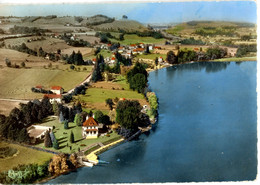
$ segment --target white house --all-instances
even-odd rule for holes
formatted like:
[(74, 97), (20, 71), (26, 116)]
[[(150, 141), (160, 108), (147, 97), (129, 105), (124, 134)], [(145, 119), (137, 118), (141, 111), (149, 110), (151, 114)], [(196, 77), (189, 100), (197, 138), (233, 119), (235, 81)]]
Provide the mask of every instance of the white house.
[(46, 94), (43, 96), (49, 98), (50, 103), (53, 104), (55, 100), (57, 103), (61, 103), (62, 96), (60, 95), (62, 94)]
[(83, 123), (82, 130), (82, 136), (87, 139), (90, 139), (97, 138), (99, 134), (99, 125), (96, 120), (92, 117), (87, 118), (87, 120)]
[(160, 63), (164, 62), (163, 57), (160, 56), (158, 59), (159, 64)]
[(51, 88), (51, 92), (53, 92), (53, 93), (58, 95), (63, 94), (64, 90), (61, 86), (52, 86)]

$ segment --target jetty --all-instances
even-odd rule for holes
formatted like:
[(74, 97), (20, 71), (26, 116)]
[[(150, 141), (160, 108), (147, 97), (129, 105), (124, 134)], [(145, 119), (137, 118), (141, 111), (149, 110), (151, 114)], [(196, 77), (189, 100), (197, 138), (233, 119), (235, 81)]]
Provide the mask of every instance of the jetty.
[[(97, 165), (99, 162), (97, 154), (104, 150), (105, 150), (110, 147), (115, 145), (125, 140), (122, 138), (118, 140), (109, 144), (101, 146), (101, 147), (93, 151), (84, 157), (84, 159), (88, 162), (84, 162), (83, 164), (85, 163), (87, 167), (88, 166), (91, 167), (94, 165)], [(91, 165), (92, 163), (93, 165)]]

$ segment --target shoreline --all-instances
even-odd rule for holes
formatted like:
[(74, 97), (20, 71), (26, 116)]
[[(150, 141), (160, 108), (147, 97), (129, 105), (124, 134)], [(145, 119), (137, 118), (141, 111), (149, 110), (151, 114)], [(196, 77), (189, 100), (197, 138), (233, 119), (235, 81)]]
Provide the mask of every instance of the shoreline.
[(151, 69), (148, 71), (147, 71), (148, 73), (159, 70), (165, 68), (169, 67), (176, 66), (184, 64), (196, 63), (201, 62), (246, 62), (257, 61), (257, 56), (253, 56), (255, 57), (250, 57), (234, 58), (223, 58), (212, 60), (208, 60), (202, 61), (204, 60), (199, 61), (195, 61), (185, 62), (177, 64), (168, 64), (170, 63), (165, 64), (159, 68), (156, 67), (156, 69)]

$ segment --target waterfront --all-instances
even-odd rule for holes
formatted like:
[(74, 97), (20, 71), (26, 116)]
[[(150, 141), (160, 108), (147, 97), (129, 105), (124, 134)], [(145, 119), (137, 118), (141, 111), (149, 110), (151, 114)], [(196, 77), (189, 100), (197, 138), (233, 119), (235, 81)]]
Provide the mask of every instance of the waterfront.
[(143, 134), (138, 140), (125, 143), (105, 152), (100, 155), (100, 159), (110, 164), (100, 164), (92, 168), (81, 168), (76, 172), (61, 176), (47, 183), (100, 183), (163, 182), (220, 181), (230, 181), (251, 180), (255, 179), (257, 171), (257, 148), (256, 144), (257, 140), (257, 128), (256, 83), (256, 62), (229, 63), (223, 62), (219, 63), (205, 62), (166, 68), (149, 73), (149, 83), (153, 91), (156, 92), (160, 102), (158, 123), (154, 127), (149, 134)]

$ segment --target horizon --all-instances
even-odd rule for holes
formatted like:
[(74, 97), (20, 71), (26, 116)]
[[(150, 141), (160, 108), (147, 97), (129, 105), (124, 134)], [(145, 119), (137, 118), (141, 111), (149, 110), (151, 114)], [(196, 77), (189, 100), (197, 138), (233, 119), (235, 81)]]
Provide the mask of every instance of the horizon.
[(257, 23), (257, 11), (256, 2), (252, 1), (208, 1), (204, 2), (198, 1), (189, 2), (162, 2), (140, 3), (133, 2), (127, 3), (128, 2), (117, 3), (119, 2), (111, 3), (99, 3), (69, 4), (65, 3), (61, 4), (38, 4), (12, 5), (0, 4), (0, 16), (13, 16), (17, 17), (34, 16), (38, 16), (57, 15), (58, 17), (67, 16), (81, 16), (88, 17), (100, 14), (115, 18), (116, 20), (121, 19), (123, 15), (127, 16), (129, 20), (135, 20), (144, 24), (164, 24), (179, 23), (193, 21), (214, 21), (237, 22)]

